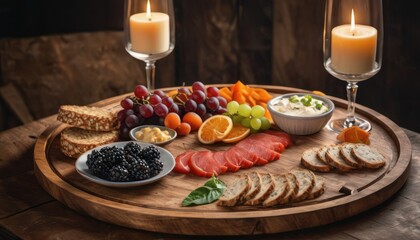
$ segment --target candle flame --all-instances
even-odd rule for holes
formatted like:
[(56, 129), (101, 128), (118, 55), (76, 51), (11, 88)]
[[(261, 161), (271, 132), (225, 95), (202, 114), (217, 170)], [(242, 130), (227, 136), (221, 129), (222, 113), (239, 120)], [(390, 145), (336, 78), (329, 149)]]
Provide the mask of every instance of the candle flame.
[(150, 21), (151, 19), (151, 13), (150, 0), (148, 0), (147, 3), (147, 13), (146, 13), (148, 18), (149, 18)]
[(354, 12), (352, 8), (351, 17), (351, 28), (350, 28), (352, 32), (354, 31), (355, 27), (355, 23)]

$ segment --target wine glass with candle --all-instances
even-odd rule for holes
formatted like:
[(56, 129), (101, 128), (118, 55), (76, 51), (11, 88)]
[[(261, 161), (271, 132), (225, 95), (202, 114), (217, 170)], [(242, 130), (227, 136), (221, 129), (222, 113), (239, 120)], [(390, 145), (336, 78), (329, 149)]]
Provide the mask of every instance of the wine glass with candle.
[(160, 59), (165, 57), (173, 51), (175, 44), (175, 20), (172, 0), (125, 0), (124, 13), (124, 23), (125, 45), (126, 51), (135, 58), (145, 62), (147, 87), (150, 91), (155, 88), (155, 62)]
[(358, 82), (366, 80), (378, 73), (381, 67), (382, 61), (383, 25), (382, 0), (326, 0), (323, 39), (324, 65), (325, 69), (333, 76), (339, 79), (347, 82), (347, 96), (348, 100), (347, 115), (346, 119), (334, 119), (329, 122), (328, 126), (333, 130), (340, 131), (344, 128), (354, 126), (358, 126), (367, 131), (371, 130), (371, 124), (366, 120), (355, 115), (355, 109), (356, 95), (358, 87)]

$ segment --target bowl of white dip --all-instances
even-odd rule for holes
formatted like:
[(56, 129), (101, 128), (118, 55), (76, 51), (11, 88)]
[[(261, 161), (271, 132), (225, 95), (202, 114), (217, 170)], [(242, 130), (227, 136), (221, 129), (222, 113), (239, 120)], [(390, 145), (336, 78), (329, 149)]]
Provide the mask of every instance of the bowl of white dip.
[(272, 98), (267, 105), (274, 122), (278, 127), (289, 134), (298, 135), (308, 135), (316, 133), (323, 129), (331, 118), (335, 107), (333, 102), (326, 97), (308, 93), (288, 93)]

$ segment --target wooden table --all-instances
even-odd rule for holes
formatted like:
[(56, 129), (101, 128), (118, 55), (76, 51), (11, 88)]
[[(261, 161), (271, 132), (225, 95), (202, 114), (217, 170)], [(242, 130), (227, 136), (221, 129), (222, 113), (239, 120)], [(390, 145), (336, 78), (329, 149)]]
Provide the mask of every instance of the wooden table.
[[(38, 136), (49, 126), (55, 122), (56, 115), (43, 119), (0, 133), (0, 213), (0, 239), (106, 239), (152, 239), (161, 238), (182, 239), (186, 238), (197, 239), (193, 237), (155, 233), (126, 228), (102, 222), (74, 211), (57, 201), (41, 188), (36, 179), (33, 172), (33, 155), (34, 145)], [(314, 228), (272, 235), (250, 236), (246, 238), (268, 238), (301, 239), (376, 239), (380, 238), (391, 239), (417, 239), (420, 234), (420, 194), (417, 190), (420, 186), (420, 134), (404, 129), (412, 144), (412, 159), (410, 172), (407, 182), (400, 191), (381, 205), (358, 215), (336, 223)]]

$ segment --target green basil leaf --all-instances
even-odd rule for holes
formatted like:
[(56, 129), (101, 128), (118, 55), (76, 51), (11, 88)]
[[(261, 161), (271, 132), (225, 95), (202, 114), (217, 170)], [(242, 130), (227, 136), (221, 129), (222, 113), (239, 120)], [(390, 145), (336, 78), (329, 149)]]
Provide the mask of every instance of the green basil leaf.
[(219, 198), (223, 193), (224, 190), (226, 186), (225, 185), (222, 181), (217, 178), (213, 176), (213, 177), (204, 184), (204, 186), (199, 187), (191, 192), (182, 202), (182, 206), (187, 206), (198, 205), (207, 204), (213, 202)]

